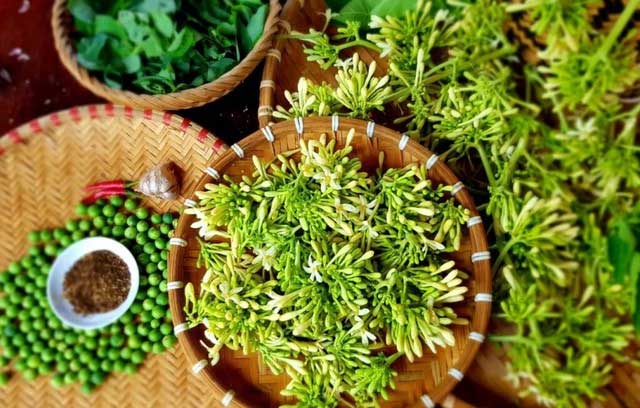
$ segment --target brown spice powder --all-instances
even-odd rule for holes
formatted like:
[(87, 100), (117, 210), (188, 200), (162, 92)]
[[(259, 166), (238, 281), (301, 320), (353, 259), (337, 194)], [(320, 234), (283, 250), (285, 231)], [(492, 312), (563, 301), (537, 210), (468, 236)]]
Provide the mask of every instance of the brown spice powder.
[(106, 312), (114, 309), (124, 302), (129, 292), (131, 285), (130, 273), (126, 264), (122, 259), (110, 251), (100, 250), (88, 254), (78, 260), (71, 268), (65, 277), (63, 285), (63, 295), (72, 305), (75, 312), (83, 315)]

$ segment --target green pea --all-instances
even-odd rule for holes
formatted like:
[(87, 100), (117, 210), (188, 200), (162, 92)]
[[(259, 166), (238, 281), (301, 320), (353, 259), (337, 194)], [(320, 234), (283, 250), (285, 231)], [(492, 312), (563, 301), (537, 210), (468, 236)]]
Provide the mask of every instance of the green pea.
[(136, 237), (137, 233), (136, 229), (132, 227), (127, 227), (124, 231), (124, 236), (128, 239), (133, 239)]
[(10, 263), (7, 269), (8, 272), (15, 275), (21, 272), (22, 268), (19, 262), (15, 261), (11, 263)]
[(5, 336), (9, 337), (16, 336), (16, 335), (18, 331), (14, 325), (11, 324), (4, 327), (3, 331), (5, 335)]
[(113, 365), (114, 365), (113, 361), (109, 360), (102, 360), (100, 363), (100, 369), (105, 372), (109, 372), (113, 371)]
[(40, 359), (35, 355), (31, 355), (27, 360), (27, 366), (30, 368), (37, 368), (40, 363)]
[(27, 284), (28, 280), (27, 276), (23, 274), (21, 274), (16, 277), (14, 281), (17, 286), (22, 288), (23, 287)]
[(138, 365), (143, 363), (145, 358), (145, 353), (141, 350), (136, 350), (132, 353), (131, 358), (131, 362), (134, 364)]
[(95, 230), (91, 230), (88, 235), (90, 236), (88, 237), (95, 237), (99, 235), (99, 231)]
[(18, 349), (14, 346), (10, 345), (11, 346), (3, 346), (3, 350), (2, 355), (6, 357), (7, 358), (12, 359), (16, 357), (18, 353)]
[(25, 256), (25, 257), (21, 259), (20, 263), (23, 269), (28, 269), (33, 266), (33, 261), (31, 257), (27, 256)]
[(163, 271), (167, 269), (167, 265), (166, 260), (160, 260), (157, 265), (159, 270)]
[(84, 237), (84, 235), (82, 231), (78, 230), (76, 231), (74, 231), (71, 236), (72, 241), (74, 242), (78, 241)]
[(150, 262), (150, 255), (145, 253), (142, 253), (137, 256), (138, 263), (141, 264), (145, 265)]
[(110, 204), (106, 204), (102, 209), (102, 213), (105, 217), (109, 217), (109, 218), (113, 217), (116, 213), (116, 208)]
[(98, 217), (101, 213), (101, 209), (99, 205), (95, 204), (94, 204), (88, 207), (87, 214), (92, 218)]
[(103, 348), (107, 346), (109, 343), (109, 338), (102, 336), (98, 339), (98, 343), (99, 347)]
[(137, 302), (135, 302), (131, 307), (130, 309), (131, 313), (136, 314), (136, 315), (142, 312), (142, 304)]
[(95, 216), (97, 217), (93, 218), (93, 224), (95, 228), (100, 229), (106, 226), (106, 221), (104, 217), (100, 216)]
[(24, 346), (18, 350), (18, 356), (22, 359), (26, 361), (26, 360), (31, 354), (31, 350), (28, 348)]
[[(152, 286), (147, 290), (147, 294), (150, 298), (155, 299), (156, 303), (161, 305), (163, 304), (158, 302), (158, 297), (159, 297), (161, 293), (160, 289), (156, 286)], [(160, 275), (158, 275), (158, 280), (161, 281), (160, 279), (161, 279)]]
[(90, 371), (86, 369), (83, 369), (78, 372), (78, 379), (80, 382), (84, 382), (89, 381), (89, 380), (91, 377), (91, 373)]
[(72, 232), (77, 230), (79, 226), (79, 224), (78, 220), (67, 220), (65, 224), (65, 227), (67, 231)]
[[(58, 388), (63, 386), (65, 382), (64, 379), (64, 375), (63, 375), (60, 373), (56, 374), (51, 378), (51, 383), (54, 387)], [(58, 370), (60, 370), (59, 364), (58, 366)]]
[(80, 220), (78, 224), (80, 230), (83, 231), (87, 232), (88, 231), (91, 229), (91, 224), (89, 220), (83, 219), (84, 220)]
[[(162, 281), (162, 277), (161, 275), (157, 273), (152, 273), (154, 274), (149, 275), (149, 285), (154, 286), (158, 286)], [(149, 272), (149, 269), (147, 269), (147, 272)], [(154, 264), (148, 264), (151, 265), (156, 265)]]
[(73, 350), (74, 349), (68, 349), (63, 352), (63, 356), (65, 360), (70, 361), (74, 359), (75, 358), (75, 354)]
[(173, 221), (173, 216), (169, 213), (164, 213), (162, 217), (164, 223), (170, 225), (172, 225)]
[(125, 335), (130, 336), (136, 332), (136, 329), (134, 324), (133, 323), (129, 323), (125, 325), (124, 331)]
[(145, 253), (150, 254), (154, 252), (155, 251), (155, 247), (154, 243), (149, 242), (145, 244), (143, 249)]
[(136, 200), (129, 198), (125, 200), (124, 205), (124, 206), (127, 210), (132, 212), (135, 211), (138, 205), (136, 201)]
[(60, 244), (64, 249), (64, 247), (68, 247), (73, 242), (72, 237), (68, 235), (65, 235), (60, 238)]
[(4, 297), (6, 303), (6, 307), (3, 308), (7, 308), (9, 304), (19, 305), (23, 302), (23, 297), (20, 293), (16, 292), (12, 292), (7, 296)]
[(160, 260), (160, 254), (157, 252), (151, 253), (153, 254), (148, 255), (148, 261), (155, 263), (158, 263)]
[(126, 221), (126, 225), (128, 226), (135, 227), (137, 224), (139, 220), (138, 219), (135, 215), (131, 215), (127, 217)]
[(100, 362), (98, 360), (94, 359), (93, 359), (88, 363), (88, 367), (90, 370), (95, 372), (95, 371), (99, 370), (100, 366)]
[(24, 378), (28, 381), (32, 381), (36, 379), (38, 375), (38, 371), (33, 368), (28, 368), (22, 373)]
[(155, 303), (153, 299), (145, 299), (142, 305), (142, 306), (145, 311), (149, 311), (153, 309), (155, 305)]
[(33, 324), (33, 328), (36, 330), (41, 330), (45, 328), (47, 324), (42, 320), (38, 318), (42, 317), (44, 314), (44, 310), (41, 308), (33, 307), (35, 308), (30, 309), (30, 314), (33, 319), (39, 319), (34, 321)]
[(167, 292), (167, 284), (166, 280), (164, 280), (160, 282), (159, 287), (160, 291), (164, 293), (165, 292)]
[(168, 251), (165, 250), (160, 253), (160, 255), (161, 259), (165, 261), (167, 260), (168, 256)]
[[(139, 324), (137, 328), (137, 332), (140, 336), (147, 337), (149, 333), (150, 330), (149, 330), (148, 326), (147, 326), (143, 324)], [(144, 342), (143, 343), (144, 345)]]
[(130, 348), (126, 347), (120, 350), (120, 357), (124, 360), (128, 360), (130, 359), (132, 354), (132, 350)]
[(152, 329), (156, 329), (160, 327), (161, 323), (160, 320), (152, 320), (149, 324)]
[(165, 308), (160, 306), (156, 306), (152, 311), (152, 314), (153, 318), (157, 319), (161, 319), (165, 314)]
[(52, 234), (54, 239), (59, 241), (61, 238), (61, 237), (65, 235), (65, 233), (64, 229), (60, 228), (55, 228), (57, 229), (54, 229)]
[(119, 347), (123, 345), (125, 341), (125, 340), (124, 336), (120, 335), (113, 335), (110, 339), (110, 345), (113, 347)]
[(38, 375), (43, 375), (50, 374), (53, 370), (53, 368), (52, 364), (46, 363), (44, 363), (39, 366), (37, 370), (38, 371)]
[(159, 214), (155, 213), (151, 215), (150, 220), (153, 224), (158, 224), (162, 223), (162, 216)]
[(33, 243), (37, 243), (40, 242), (41, 238), (41, 236), (39, 232), (37, 231), (30, 231), (28, 234), (28, 240)]
[(47, 242), (52, 240), (53, 238), (53, 233), (49, 230), (44, 230), (40, 232), (41, 236), (41, 241), (43, 242)]
[(145, 269), (147, 273), (152, 274), (158, 270), (157, 266), (158, 265), (154, 263), (150, 263), (146, 265)]
[(64, 380), (65, 384), (69, 385), (75, 382), (77, 378), (77, 374), (71, 371), (67, 371), (64, 376)]
[(24, 358), (21, 358), (14, 363), (14, 367), (17, 371), (22, 372), (23, 372), (28, 369), (27, 362)]
[(167, 236), (170, 232), (172, 229), (171, 225), (163, 224), (159, 227), (160, 232), (165, 236)]
[(125, 365), (124, 372), (130, 375), (132, 375), (136, 373), (137, 369), (137, 365), (133, 363), (130, 363)]
[(159, 330), (154, 330), (150, 332), (148, 337), (151, 342), (157, 342), (161, 340), (162, 336), (162, 335)]
[(131, 249), (132, 253), (137, 256), (138, 255), (144, 252), (143, 246), (136, 244)]
[(105, 381), (106, 377), (104, 373), (97, 371), (99, 372), (94, 372), (91, 376), (91, 382), (95, 385), (99, 385), (103, 383)]
[(143, 220), (141, 220), (136, 224), (136, 228), (138, 232), (144, 232), (148, 230), (149, 228), (149, 226), (147, 222)]
[(44, 275), (39, 275), (41, 276), (36, 277), (35, 282), (36, 287), (40, 288), (44, 288), (48, 285), (47, 284), (48, 277)]
[(161, 234), (159, 230), (154, 228), (152, 228), (148, 230), (147, 233), (148, 238), (152, 240), (156, 240), (160, 238), (161, 236)]
[(125, 366), (125, 362), (121, 360), (117, 360), (113, 362), (113, 371), (118, 372), (124, 372)]
[(47, 244), (46, 246), (45, 244), (44, 250), (45, 254), (52, 257), (56, 255), (58, 250), (58, 248), (53, 244)]
[(93, 357), (90, 352), (86, 351), (84, 351), (80, 353), (79, 357), (79, 361), (84, 364), (88, 364), (92, 359)]
[(128, 340), (128, 346), (132, 349), (139, 349), (142, 343), (142, 337), (136, 334), (131, 334)]
[(125, 226), (127, 221), (127, 217), (125, 214), (121, 213), (116, 213), (113, 219), (115, 225), (120, 226)]
[(116, 196), (118, 195), (110, 197), (109, 201), (112, 206), (118, 208), (122, 207), (124, 200), (122, 196)]
[(146, 208), (142, 207), (137, 209), (136, 214), (137, 217), (142, 220), (147, 219), (149, 216), (149, 212)]
[(88, 211), (88, 207), (86, 204), (82, 203), (81, 203), (77, 205), (76, 204), (75, 210), (76, 214), (80, 216), (82, 216), (87, 215)]
[(50, 362), (54, 360), (55, 356), (55, 354), (53, 350), (51, 349), (46, 349), (42, 351), (41, 356), (42, 361), (46, 362)]
[(105, 226), (100, 229), (100, 235), (103, 236), (107, 237), (110, 236), (112, 230), (111, 227), (107, 226)]
[(33, 344), (32, 345), (32, 351), (38, 354), (42, 353), (46, 348), (46, 345), (42, 342), (37, 342)]
[(129, 311), (128, 310), (118, 321), (125, 324), (125, 330), (126, 328), (126, 324), (132, 322), (134, 317), (132, 313)]
[(95, 385), (89, 382), (83, 382), (81, 386), (81, 392), (86, 395), (91, 394), (95, 388)]
[(99, 347), (96, 352), (96, 356), (104, 361), (108, 358), (108, 349), (103, 347)]
[(147, 236), (143, 234), (138, 234), (135, 239), (137, 244), (142, 245), (143, 245), (150, 241), (149, 240)]
[(156, 239), (154, 242), (155, 248), (162, 250), (166, 248), (166, 241), (165, 241), (162, 239)]
[(76, 372), (80, 370), (81, 370), (82, 366), (80, 362), (76, 359), (74, 359), (69, 362), (69, 366), (70, 370)]
[(157, 343), (154, 343), (152, 346), (151, 352), (155, 354), (159, 354), (163, 352), (165, 349), (161, 342)]
[(25, 321), (29, 319), (30, 315), (30, 311), (27, 309), (22, 309), (18, 314), (18, 319), (21, 321)]

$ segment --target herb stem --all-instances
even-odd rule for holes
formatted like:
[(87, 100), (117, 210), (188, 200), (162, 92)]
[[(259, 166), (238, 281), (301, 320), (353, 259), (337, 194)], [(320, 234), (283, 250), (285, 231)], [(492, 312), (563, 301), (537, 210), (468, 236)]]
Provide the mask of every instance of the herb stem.
[(338, 45), (334, 47), (339, 51), (358, 46), (364, 47), (372, 50), (377, 52), (381, 52), (381, 49), (374, 44), (366, 40), (362, 39), (357, 39), (359, 40), (355, 40)]
[(476, 143), (474, 147), (475, 147), (479, 155), (487, 176), (490, 186), (496, 186), (496, 180), (495, 176), (491, 167), (491, 163), (488, 157), (484, 148), (480, 143)]
[(518, 144), (511, 157), (507, 165), (502, 177), (502, 186), (505, 187), (509, 184), (518, 161), (524, 152), (528, 142), (529, 134), (528, 132), (524, 137), (519, 140)]
[(640, 0), (630, 0), (625, 7), (623, 11), (619, 16), (614, 25), (599, 49), (598, 48), (598, 53), (601, 57), (606, 56), (614, 45), (616, 41), (620, 35), (622, 31), (632, 17), (634, 12), (640, 7)]

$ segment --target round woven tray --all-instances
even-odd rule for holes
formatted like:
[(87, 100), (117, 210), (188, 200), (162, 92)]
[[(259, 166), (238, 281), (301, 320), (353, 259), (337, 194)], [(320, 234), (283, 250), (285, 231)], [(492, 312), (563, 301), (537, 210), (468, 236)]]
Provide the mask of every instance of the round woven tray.
[(278, 17), (281, 7), (278, 0), (270, 0), (270, 10), (264, 25), (263, 35), (250, 53), (246, 55), (242, 61), (232, 69), (214, 81), (197, 87), (177, 92), (157, 95), (136, 93), (131, 91), (112, 89), (93, 76), (83, 67), (78, 63), (70, 36), (72, 22), (71, 17), (67, 10), (67, 0), (55, 0), (52, 13), (52, 23), (53, 35), (56, 49), (63, 64), (79, 83), (95, 94), (112, 102), (126, 105), (142, 109), (175, 110), (197, 107), (213, 101), (227, 94), (249, 76), (262, 60), (267, 52), (271, 48), (272, 38), (278, 30), (277, 25)]
[[(0, 271), (4, 270), (10, 262), (23, 256), (28, 248), (27, 233), (32, 230), (59, 226), (74, 215), (74, 208), (83, 196), (82, 187), (92, 182), (116, 178), (135, 179), (150, 167), (161, 162), (172, 161), (182, 169), (183, 191), (191, 191), (201, 176), (205, 163), (223, 153), (227, 147), (202, 128), (176, 115), (148, 110), (142, 111), (111, 105), (91, 105), (52, 114), (32, 121), (10, 132), (0, 139), (0, 236)], [(190, 375), (190, 366), (179, 346), (158, 355), (150, 355), (136, 375), (111, 374), (105, 383), (89, 395), (82, 394), (79, 385), (56, 388), (50, 385), (50, 376), (45, 376), (30, 382), (15, 374), (6, 387), (0, 387), (0, 407), (40, 407), (146, 407), (151, 406), (216, 407), (215, 399), (202, 379)], [(156, 210), (177, 210), (180, 205), (178, 201), (162, 203), (147, 199), (145, 204)]]
[[(395, 381), (398, 389), (390, 393), (388, 402), (382, 403), (383, 407), (430, 406), (442, 400), (461, 379), (483, 341), (491, 309), (491, 274), (485, 232), (470, 195), (447, 166), (428, 150), (417, 143), (389, 129), (359, 120), (315, 117), (279, 123), (256, 132), (241, 141), (210, 163), (206, 174), (196, 186), (196, 190), (203, 190), (206, 183), (217, 182), (222, 173), (236, 180), (253, 172), (252, 156), (257, 156), (264, 160), (272, 160), (278, 153), (297, 149), (300, 138), (317, 140), (323, 132), (336, 139), (340, 147), (348, 131), (353, 128), (356, 132), (352, 142), (353, 154), (362, 161), (364, 170), (373, 171), (377, 166), (379, 151), (385, 154), (384, 168), (401, 167), (411, 163), (427, 163), (430, 178), (438, 184), (454, 185), (453, 195), (459, 203), (470, 210), (472, 217), (465, 232), (460, 251), (453, 255), (458, 267), (469, 272), (470, 278), (466, 283), (470, 289), (465, 300), (457, 309), (459, 314), (471, 320), (469, 326), (453, 326), (456, 343), (455, 347), (440, 349), (437, 354), (427, 353), (412, 363), (403, 358), (394, 367), (399, 374)], [(170, 306), (179, 341), (193, 365), (195, 373), (205, 378), (221, 401), (232, 401), (235, 407), (275, 407), (289, 401), (278, 393), (290, 381), (286, 375), (274, 376), (261, 361), (257, 353), (247, 355), (224, 348), (217, 366), (208, 365), (206, 351), (199, 342), (204, 339), (202, 326), (188, 330), (185, 322), (183, 285), (188, 282), (193, 283), (197, 294), (205, 270), (196, 266), (199, 250), (197, 231), (189, 226), (196, 220), (193, 215), (184, 214), (180, 217), (174, 236), (183, 239), (174, 241), (170, 251), (168, 284), (177, 289), (170, 292)]]

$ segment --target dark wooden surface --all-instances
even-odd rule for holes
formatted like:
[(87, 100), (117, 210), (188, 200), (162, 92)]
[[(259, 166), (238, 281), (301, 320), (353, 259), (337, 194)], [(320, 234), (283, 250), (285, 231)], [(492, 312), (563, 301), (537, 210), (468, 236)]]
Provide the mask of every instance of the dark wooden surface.
[[(21, 124), (45, 114), (78, 105), (103, 102), (79, 85), (60, 63), (53, 44), (50, 23), (51, 0), (0, 0), (0, 135)], [(256, 115), (258, 103), (258, 93), (262, 67), (260, 66), (242, 85), (225, 97), (204, 107), (177, 112), (208, 129), (221, 139), (230, 144), (253, 132), (258, 126)], [(465, 378), (456, 391), (460, 396), (480, 407), (497, 407), (506, 405), (482, 388)]]

